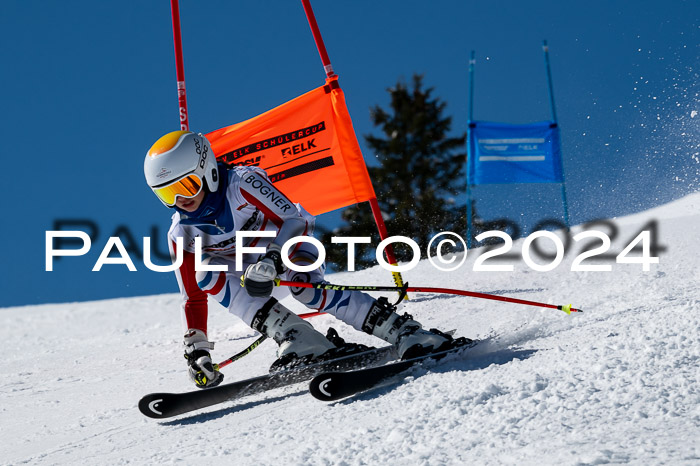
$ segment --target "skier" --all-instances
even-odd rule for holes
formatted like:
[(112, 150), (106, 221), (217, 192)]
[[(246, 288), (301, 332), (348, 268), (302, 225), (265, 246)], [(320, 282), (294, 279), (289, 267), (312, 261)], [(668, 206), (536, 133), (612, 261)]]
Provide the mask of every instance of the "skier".
[[(184, 259), (176, 274), (182, 298), (183, 323), (186, 329), (183, 344), (190, 377), (199, 388), (208, 388), (220, 384), (224, 377), (212, 363), (210, 352), (215, 345), (207, 339), (208, 295), (212, 297), (252, 328), (274, 339), (279, 346), (273, 370), (318, 359), (336, 357), (344, 343), (341, 339), (323, 335), (272, 297), (275, 279), (309, 282), (323, 282), (325, 265), (310, 272), (298, 272), (285, 268), (281, 256), (282, 245), (293, 237), (313, 234), (314, 218), (299, 205), (293, 203), (272, 185), (263, 169), (241, 166), (229, 169), (223, 164), (218, 164), (207, 139), (202, 135), (187, 131), (174, 131), (159, 138), (147, 153), (143, 167), (147, 183), (164, 205), (175, 210), (168, 235), (171, 255), (175, 255), (177, 237), (183, 239)], [(301, 288), (290, 288), (292, 296), (310, 309), (327, 312), (358, 330), (378, 337), (396, 346), (399, 356), (403, 359), (448, 348), (453, 338), (438, 331), (427, 331), (408, 314), (399, 315), (386, 298), (375, 299), (363, 292)], [(307, 243), (298, 243), (288, 256), (292, 264), (308, 265), (317, 261), (316, 247)], [(200, 238), (204, 265), (227, 266), (227, 271), (195, 271), (195, 238)], [(237, 246), (264, 247), (266, 252), (259, 257), (245, 253), (241, 272), (235, 268)], [(245, 238), (242, 244), (236, 244), (236, 231), (273, 232), (277, 236)]]

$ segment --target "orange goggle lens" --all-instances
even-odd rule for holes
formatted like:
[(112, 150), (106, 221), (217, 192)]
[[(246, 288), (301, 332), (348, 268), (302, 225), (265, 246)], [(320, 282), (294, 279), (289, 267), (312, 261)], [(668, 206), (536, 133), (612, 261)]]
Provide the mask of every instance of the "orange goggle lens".
[(202, 190), (202, 179), (193, 173), (166, 186), (154, 188), (152, 188), (157, 197), (163, 202), (169, 206), (174, 206), (176, 201), (176, 197), (179, 196), (186, 198), (191, 198), (196, 196)]

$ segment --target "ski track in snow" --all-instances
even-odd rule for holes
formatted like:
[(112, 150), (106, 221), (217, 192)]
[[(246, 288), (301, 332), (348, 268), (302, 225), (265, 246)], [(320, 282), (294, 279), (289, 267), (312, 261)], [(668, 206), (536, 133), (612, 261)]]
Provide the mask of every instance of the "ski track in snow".
[[(429, 372), (422, 367), (371, 391), (327, 405), (310, 397), (303, 383), (160, 422), (143, 417), (136, 408), (140, 396), (152, 391), (191, 391), (182, 356), (178, 298), (177, 294), (69, 304), (0, 308), (3, 341), (11, 348), (0, 370), (0, 464), (139, 464), (200, 463), (209, 459), (234, 464), (390, 464), (407, 465), (468, 464), (700, 464), (700, 397), (698, 387), (700, 347), (697, 234), (700, 224), (700, 193), (655, 210), (615, 220), (627, 240), (650, 218), (659, 218), (660, 240), (669, 248), (646, 274), (638, 264), (613, 264), (613, 272), (569, 272), (573, 253), (554, 272), (538, 273), (517, 262), (514, 273), (471, 272), (476, 253), (456, 272), (438, 273), (426, 262), (404, 276), (412, 284), (493, 292), (557, 304), (573, 303), (586, 313), (572, 316), (553, 310), (455, 296), (416, 294), (404, 308), (427, 326), (456, 330), (458, 335), (487, 339), (464, 358), (446, 360)], [(210, 306), (210, 337), (217, 342), (216, 357), (222, 359), (252, 342), (256, 334), (216, 304)], [(268, 341), (249, 355), (224, 369), (228, 381), (260, 375), (274, 359), (274, 344)], [(389, 272), (378, 268), (330, 277), (330, 282), (390, 284)], [(321, 332), (334, 325), (347, 340), (370, 344), (381, 343), (325, 315), (312, 321)], [(626, 245), (613, 243), (614, 252)]]

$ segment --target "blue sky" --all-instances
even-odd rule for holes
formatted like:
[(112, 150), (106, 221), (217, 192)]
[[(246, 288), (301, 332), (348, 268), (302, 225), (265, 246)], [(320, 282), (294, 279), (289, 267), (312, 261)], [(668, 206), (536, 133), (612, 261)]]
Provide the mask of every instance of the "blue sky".
[[(541, 45), (543, 39), (549, 40), (558, 114), (561, 127), (569, 204), (573, 223), (637, 211), (698, 190), (700, 22), (700, 3), (695, 1), (579, 2), (535, 1), (316, 1), (312, 3), (332, 61), (343, 88), (365, 158), (374, 163), (362, 136), (375, 131), (369, 120), (369, 106), (388, 104), (387, 87), (418, 72), (447, 104), (455, 135), (465, 131), (467, 116), (467, 67), (470, 50), (477, 52), (475, 112), (476, 119), (521, 123), (550, 117)], [(15, 1), (4, 1), (0, 18), (2, 118), (5, 201), (1, 233), (0, 306), (72, 301), (175, 292), (177, 288), (173, 275), (147, 271), (138, 257), (133, 257), (139, 272), (128, 272), (124, 266), (108, 265), (100, 273), (90, 272), (103, 246), (115, 230), (128, 231), (138, 243), (156, 228), (162, 237), (168, 228), (170, 212), (152, 195), (142, 176), (143, 154), (160, 135), (178, 128), (175, 70), (169, 2)], [(323, 71), (300, 1), (180, 1), (190, 125), (193, 130), (206, 132), (249, 118), (324, 83)], [(482, 187), (477, 192), (479, 212), (486, 217), (517, 216), (527, 208), (529, 219), (559, 215), (558, 187), (545, 185), (502, 188)], [(45, 234), (58, 221), (90, 221), (100, 229), (88, 256), (58, 259), (53, 272), (44, 272)], [(338, 214), (322, 215), (320, 223), (332, 227)]]

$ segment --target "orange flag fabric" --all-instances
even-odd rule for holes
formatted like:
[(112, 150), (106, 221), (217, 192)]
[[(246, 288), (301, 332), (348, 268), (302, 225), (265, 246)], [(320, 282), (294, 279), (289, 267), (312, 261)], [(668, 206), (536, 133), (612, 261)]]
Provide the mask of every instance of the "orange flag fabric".
[(299, 203), (312, 214), (316, 215), (376, 198), (345, 102), (344, 95), (338, 84), (337, 76), (326, 79), (326, 84), (256, 117), (212, 132), (206, 135), (218, 160), (231, 166), (254, 165), (265, 169), (275, 186), (293, 201)]

